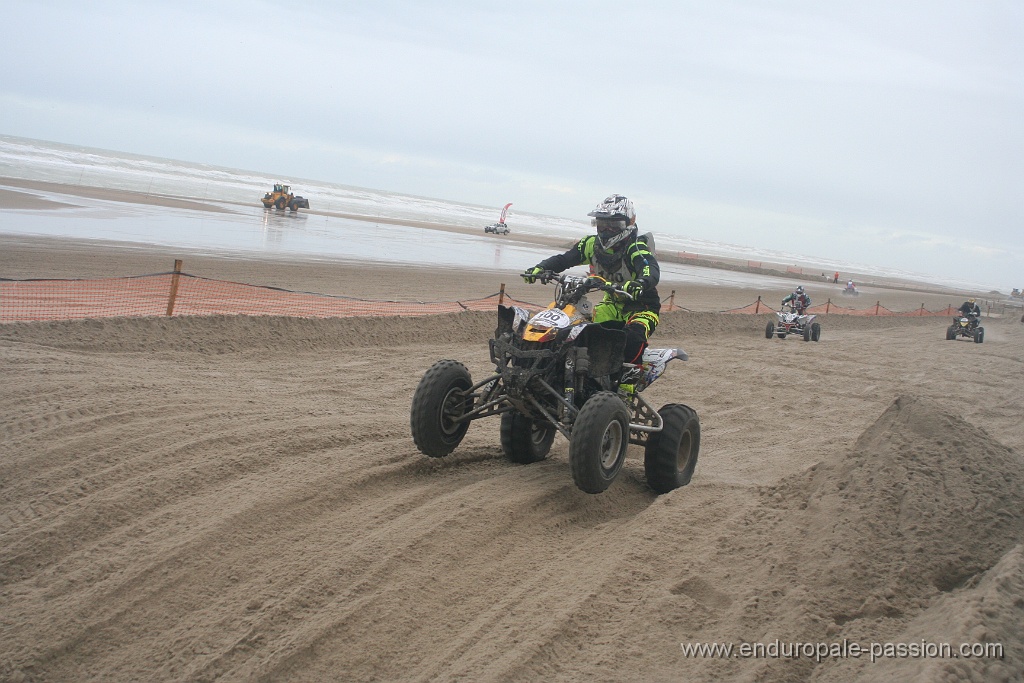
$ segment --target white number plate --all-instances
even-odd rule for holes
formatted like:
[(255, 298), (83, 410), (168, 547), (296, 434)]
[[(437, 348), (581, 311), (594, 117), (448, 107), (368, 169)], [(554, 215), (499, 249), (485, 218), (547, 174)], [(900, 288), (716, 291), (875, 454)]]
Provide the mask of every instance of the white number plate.
[(533, 316), (529, 322), (532, 326), (555, 328), (563, 328), (569, 326), (571, 321), (569, 316), (559, 309), (548, 309)]

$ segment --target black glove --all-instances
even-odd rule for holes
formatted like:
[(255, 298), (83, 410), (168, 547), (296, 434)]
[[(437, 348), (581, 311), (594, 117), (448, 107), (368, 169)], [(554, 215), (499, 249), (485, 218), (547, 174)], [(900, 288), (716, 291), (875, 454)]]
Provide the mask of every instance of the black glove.
[(527, 284), (531, 284), (535, 283), (538, 275), (544, 271), (544, 269), (538, 266), (528, 269), (521, 274), (521, 276)]

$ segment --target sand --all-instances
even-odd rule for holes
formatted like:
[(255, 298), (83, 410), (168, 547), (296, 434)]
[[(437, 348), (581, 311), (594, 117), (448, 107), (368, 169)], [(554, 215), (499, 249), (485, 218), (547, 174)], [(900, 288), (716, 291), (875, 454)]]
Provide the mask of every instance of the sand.
[[(985, 344), (944, 340), (945, 319), (824, 317), (820, 343), (763, 338), (765, 316), (724, 316), (714, 311), (784, 292), (680, 287), (677, 297), (693, 311), (665, 314), (654, 343), (687, 349), (692, 360), (676, 364), (645, 393), (651, 404), (686, 402), (701, 415), (703, 448), (691, 485), (658, 497), (645, 485), (642, 448), (633, 447), (619, 479), (603, 495), (587, 495), (574, 488), (562, 437), (546, 461), (522, 467), (503, 459), (496, 419), (477, 421), (452, 456), (431, 460), (418, 453), (409, 434), (409, 401), (423, 371), (440, 358), (461, 359), (476, 377), (486, 376), (493, 314), (475, 313), (409, 319), (163, 318), (0, 324), (0, 680), (719, 681), (1024, 681), (1024, 425), (1024, 327), (1016, 317), (988, 319)], [(163, 271), (176, 256), (196, 275), (374, 298), (443, 300), (489, 294), (515, 274), (471, 271), (454, 276), (429, 270), (175, 253), (150, 247), (1, 236), (0, 277), (97, 277)], [(681, 643), (844, 643), (999, 643), (1001, 658), (687, 657)], [(893, 291), (885, 306), (915, 308), (926, 294)]]

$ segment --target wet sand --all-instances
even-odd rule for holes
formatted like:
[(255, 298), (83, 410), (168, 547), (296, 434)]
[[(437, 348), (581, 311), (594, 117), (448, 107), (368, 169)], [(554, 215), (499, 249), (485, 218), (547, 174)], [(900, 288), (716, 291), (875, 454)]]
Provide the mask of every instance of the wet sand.
[[(750, 267), (747, 263), (726, 258), (707, 257), (696, 259), (684, 258), (677, 254), (662, 252), (659, 257), (669, 272), (675, 263), (711, 274), (729, 272), (744, 274), (729, 278), (709, 276), (718, 288), (751, 288), (752, 283), (780, 298), (798, 284), (811, 288), (816, 302), (832, 298), (845, 303), (858, 303), (874, 297), (870, 303), (880, 300), (878, 294), (899, 293), (911, 294), (908, 298), (886, 298), (893, 310), (919, 306), (923, 303), (929, 308), (941, 308), (949, 304), (952, 298), (971, 296), (986, 297), (989, 293), (954, 290), (936, 284), (844, 272), (841, 285), (812, 274), (786, 273), (786, 265), (765, 263), (760, 267)], [(133, 203), (222, 213), (230, 210), (231, 202), (209, 203), (193, 199), (0, 177), (0, 184), (24, 188), (23, 192), (0, 189), (0, 210), (44, 208), (47, 200), (32, 194), (32, 189), (125, 204)], [(388, 224), (479, 237), (481, 229), (438, 222), (419, 221), (318, 210), (314, 209), (302, 213), (380, 224)], [(519, 244), (550, 249), (552, 254), (571, 247), (572, 239), (514, 232), (510, 235), (490, 237), (498, 244)], [(220, 255), (266, 262), (271, 260), (279, 262), (296, 261), (321, 264), (329, 262), (329, 258), (316, 259), (295, 255), (232, 252), (227, 249), (187, 250), (175, 249), (178, 257), (191, 252), (205, 255), (215, 251)], [(841, 297), (843, 285), (848, 277), (855, 277), (861, 291), (861, 298)], [(134, 250), (154, 249), (165, 254), (166, 248), (148, 247), (142, 243), (129, 245)], [(679, 274), (678, 281), (699, 289), (700, 284)], [(495, 267), (474, 268), (471, 262), (463, 270), (498, 271)], [(241, 211), (251, 211), (252, 204), (233, 204)], [(16, 267), (20, 260), (20, 254), (6, 259)], [(8, 236), (0, 234), (8, 249), (13, 247)], [(352, 265), (360, 265), (352, 259), (332, 259)], [(672, 274), (667, 272), (665, 286), (673, 285)], [(374, 270), (390, 268), (389, 264), (374, 264)], [(403, 270), (416, 266), (401, 264), (393, 267)], [(511, 278), (518, 271), (506, 271), (505, 280)], [(52, 277), (78, 277), (82, 275), (52, 275)], [(820, 269), (831, 273), (833, 269), (826, 265)], [(919, 293), (938, 296), (920, 298)], [(51, 277), (43, 274), (27, 277)], [(718, 310), (732, 307), (731, 303)]]

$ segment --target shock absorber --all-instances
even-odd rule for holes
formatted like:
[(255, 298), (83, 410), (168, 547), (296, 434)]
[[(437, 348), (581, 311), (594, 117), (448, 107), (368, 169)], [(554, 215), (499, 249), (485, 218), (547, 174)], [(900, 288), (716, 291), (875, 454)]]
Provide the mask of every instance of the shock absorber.
[[(578, 347), (571, 350), (566, 357), (564, 377), (564, 387), (563, 394), (566, 401), (575, 408), (575, 388), (580, 385), (589, 372), (589, 359), (587, 347)], [(567, 417), (566, 422), (572, 422), (575, 417), (575, 411)]]

